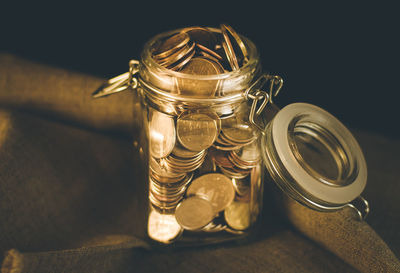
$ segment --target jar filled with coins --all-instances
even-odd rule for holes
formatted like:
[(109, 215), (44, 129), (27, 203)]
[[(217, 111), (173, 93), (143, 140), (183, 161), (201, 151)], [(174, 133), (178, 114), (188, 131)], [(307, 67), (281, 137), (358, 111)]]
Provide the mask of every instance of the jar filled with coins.
[(291, 197), (303, 204), (318, 210), (329, 211), (352, 205), (351, 201), (358, 198), (366, 183), (366, 165), (361, 151), (355, 139), (339, 121), (320, 108), (304, 103), (292, 104), (280, 110), (273, 101), (281, 89), (283, 82), (279, 76), (263, 74), (256, 46), (248, 39), (238, 33), (229, 25), (221, 24), (219, 28), (199, 27), (189, 27), (159, 34), (145, 44), (140, 61), (131, 60), (129, 72), (112, 79), (104, 86), (95, 92), (95, 97), (112, 94), (130, 87), (140, 105), (135, 114), (138, 119), (139, 143), (141, 154), (141, 175), (135, 183), (144, 183), (142, 205), (145, 212), (144, 221), (148, 238), (158, 243), (167, 244), (217, 242), (241, 238), (249, 236), (256, 226), (263, 206), (263, 196), (265, 177), (275, 182)]

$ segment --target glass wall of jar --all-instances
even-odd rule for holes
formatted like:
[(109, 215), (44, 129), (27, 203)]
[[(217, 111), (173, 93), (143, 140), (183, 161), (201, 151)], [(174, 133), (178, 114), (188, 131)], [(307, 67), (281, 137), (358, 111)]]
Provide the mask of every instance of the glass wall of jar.
[[(139, 67), (138, 87), (137, 91), (141, 99), (143, 118), (142, 131), (146, 132), (141, 143), (143, 150), (143, 171), (149, 175), (143, 183), (148, 183), (148, 204), (147, 235), (154, 241), (166, 244), (175, 243), (209, 243), (241, 238), (247, 236), (256, 223), (262, 207), (263, 182), (264, 166), (260, 152), (260, 131), (252, 125), (249, 119), (251, 105), (244, 95), (261, 71), (257, 50), (253, 43), (244, 37), (240, 37), (241, 46), (245, 46), (246, 53), (242, 53), (237, 68), (230, 68), (228, 59), (226, 64), (220, 55), (225, 54), (219, 41), (225, 41), (220, 29), (187, 28), (161, 34), (155, 37), (145, 45)], [(160, 61), (160, 56), (170, 49), (167, 44), (173, 38), (175, 47), (181, 40), (186, 48), (178, 59)], [(206, 41), (198, 41), (199, 37), (203, 38), (208, 35)], [(180, 66), (179, 72), (173, 66)], [(181, 33), (190, 33), (188, 37)], [(175, 54), (181, 54), (175, 48)], [(173, 65), (168, 67), (165, 62)]]

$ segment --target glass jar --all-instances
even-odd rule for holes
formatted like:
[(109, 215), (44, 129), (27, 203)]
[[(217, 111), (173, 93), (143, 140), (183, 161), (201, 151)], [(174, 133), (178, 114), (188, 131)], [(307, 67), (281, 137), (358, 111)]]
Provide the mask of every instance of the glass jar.
[[(178, 29), (158, 35), (145, 44), (140, 61), (130, 61), (130, 71), (109, 81), (107, 86), (100, 89), (95, 93), (96, 98), (131, 88), (140, 107), (134, 109), (138, 124), (141, 172), (137, 183), (143, 183), (143, 194), (139, 206), (146, 210), (143, 222), (150, 240), (163, 244), (204, 244), (245, 238), (255, 230), (263, 206), (264, 174), (268, 169), (268, 176), (288, 195), (303, 204), (317, 210), (330, 211), (349, 206), (355, 207), (351, 202), (359, 197), (366, 184), (366, 164), (361, 150), (353, 136), (337, 119), (318, 107), (303, 103), (290, 104), (281, 110), (271, 101), (279, 92), (283, 83), (280, 77), (263, 73), (256, 47), (249, 39), (240, 36), (248, 53), (248, 61), (237, 70), (211, 75), (195, 75), (173, 71), (162, 66), (153, 59), (152, 54), (156, 44), (161, 40), (182, 31)], [(215, 33), (219, 33), (218, 29), (209, 28)], [(366, 214), (357, 210), (361, 217)]]

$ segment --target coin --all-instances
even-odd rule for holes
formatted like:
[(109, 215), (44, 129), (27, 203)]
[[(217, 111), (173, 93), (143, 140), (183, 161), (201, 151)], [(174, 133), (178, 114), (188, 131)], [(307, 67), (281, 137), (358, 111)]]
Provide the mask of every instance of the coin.
[(168, 67), (168, 69), (170, 69), (174, 71), (178, 71), (184, 66), (192, 59), (196, 52), (193, 49), (188, 55), (183, 57), (184, 58), (180, 60), (173, 64)]
[(149, 216), (148, 221), (148, 234), (150, 238), (157, 241), (165, 243), (171, 243), (175, 239), (181, 234), (183, 230), (181, 226), (177, 222), (173, 214), (162, 214), (154, 210), (152, 210)]
[(153, 176), (153, 174), (157, 176), (158, 177), (163, 178), (165, 179), (157, 179), (157, 181), (168, 183), (172, 183), (170, 182), (172, 181), (176, 182), (184, 178), (186, 174), (184, 173), (171, 172), (165, 165), (164, 161), (158, 160), (152, 157), (150, 157), (149, 162), (149, 167), (151, 175)]
[(211, 49), (215, 47), (217, 43), (217, 41), (216, 37), (213, 32), (204, 27), (200, 27), (197, 26), (193, 27), (188, 27), (182, 30), (182, 32), (188, 34), (190, 38), (190, 39), (196, 43)]
[(167, 57), (163, 59), (157, 61), (159, 64), (165, 67), (170, 67), (179, 62), (186, 58), (190, 57), (192, 52), (194, 51), (195, 44), (193, 42), (192, 45), (186, 45), (181, 49), (180, 49), (174, 53)]
[(229, 63), (233, 71), (239, 69), (239, 66), (238, 61), (233, 48), (232, 44), (230, 40), (226, 29), (223, 24), (220, 27), (223, 37), (222, 46), (224, 50)]
[(198, 151), (191, 151), (185, 148), (177, 141), (172, 151), (172, 154), (176, 155), (177, 157), (184, 158), (191, 158), (195, 157), (204, 151), (196, 152)]
[(236, 179), (234, 178), (233, 177), (232, 182), (237, 194), (240, 196), (243, 196), (247, 195), (250, 191), (251, 184), (250, 179), (247, 178), (243, 179)]
[(254, 141), (249, 144), (241, 147), (240, 149), (234, 150), (231, 154), (238, 158), (242, 162), (247, 163), (247, 165), (253, 165), (253, 163), (255, 163), (259, 162), (260, 158), (260, 153), (257, 141)]
[(231, 151), (228, 156), (229, 160), (237, 167), (241, 169), (251, 169), (256, 166), (260, 162), (261, 158), (258, 147), (258, 141), (254, 141), (249, 144), (241, 147), (238, 149)]
[(225, 209), (233, 200), (235, 196), (235, 191), (231, 179), (224, 175), (219, 173), (208, 173), (193, 180), (189, 186), (186, 193), (188, 196), (193, 195), (198, 195), (203, 197), (210, 201), (215, 212), (215, 214)]
[(241, 51), (241, 53), (243, 57), (243, 61), (246, 62), (248, 61), (248, 54), (247, 49), (244, 43), (236, 31), (229, 25), (222, 24), (221, 27), (222, 27), (227, 31), (229, 32), (231, 36), (232, 36), (239, 47)]
[(199, 50), (204, 52), (208, 54), (208, 55), (213, 57), (214, 58), (219, 61), (223, 60), (223, 59), (219, 54), (212, 50), (200, 44), (196, 44), (196, 46)]
[(224, 214), (225, 220), (228, 225), (232, 228), (236, 230), (243, 230), (247, 229), (250, 225), (250, 219), (251, 213), (250, 208), (250, 204), (248, 203), (234, 201), (225, 209)]
[(149, 125), (150, 153), (153, 157), (158, 158), (162, 158), (167, 156), (172, 150), (174, 148), (176, 135), (174, 121), (172, 117), (160, 112), (150, 108), (149, 113), (150, 114), (149, 121), (150, 119)]
[(201, 151), (208, 148), (213, 144), (219, 133), (218, 128), (218, 121), (206, 114), (187, 111), (182, 113), (177, 120), (177, 137), (181, 145), (187, 149), (193, 151)]
[[(187, 78), (177, 78), (178, 89), (181, 95), (185, 95), (199, 97), (212, 97), (215, 95), (219, 82), (215, 80), (210, 80)], [(179, 70), (179, 72), (187, 74), (198, 75), (212, 75), (224, 73), (223, 67), (218, 63), (210, 59), (203, 57), (193, 57), (186, 65)]]
[(172, 155), (168, 156), (165, 160), (168, 169), (175, 172), (191, 172), (197, 169), (201, 166), (204, 161), (204, 159), (206, 154), (204, 151), (203, 153), (196, 157), (192, 159), (181, 159), (177, 158)]
[(219, 166), (220, 169), (222, 173), (231, 178), (240, 179), (242, 179), (248, 176), (251, 171), (252, 170), (246, 169), (241, 169), (233, 165), (232, 167), (227, 167)]
[(234, 117), (229, 118), (222, 120), (222, 127), (221, 138), (224, 138), (225, 141), (231, 142), (232, 145), (245, 144), (251, 143), (257, 136), (254, 129), (245, 121), (238, 118), (234, 116)]
[(164, 58), (175, 52), (177, 50), (184, 46), (190, 41), (190, 37), (188, 34), (181, 32), (170, 37), (163, 41), (154, 52), (153, 54), (153, 58)]
[(175, 217), (180, 226), (187, 230), (197, 230), (205, 226), (212, 221), (215, 215), (211, 203), (207, 200), (198, 196), (191, 196), (181, 202), (177, 207), (175, 211)]

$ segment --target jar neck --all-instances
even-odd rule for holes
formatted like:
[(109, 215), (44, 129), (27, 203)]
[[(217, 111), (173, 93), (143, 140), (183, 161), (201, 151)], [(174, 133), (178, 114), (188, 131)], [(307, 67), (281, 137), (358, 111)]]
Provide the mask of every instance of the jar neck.
[(212, 98), (191, 98), (183, 97), (178, 94), (171, 93), (153, 86), (139, 77), (138, 82), (138, 91), (144, 102), (150, 105), (154, 108), (164, 113), (176, 116), (188, 109), (208, 109), (216, 113), (220, 117), (228, 116), (232, 114), (235, 108), (246, 100), (244, 92), (232, 94), (228, 96)]

